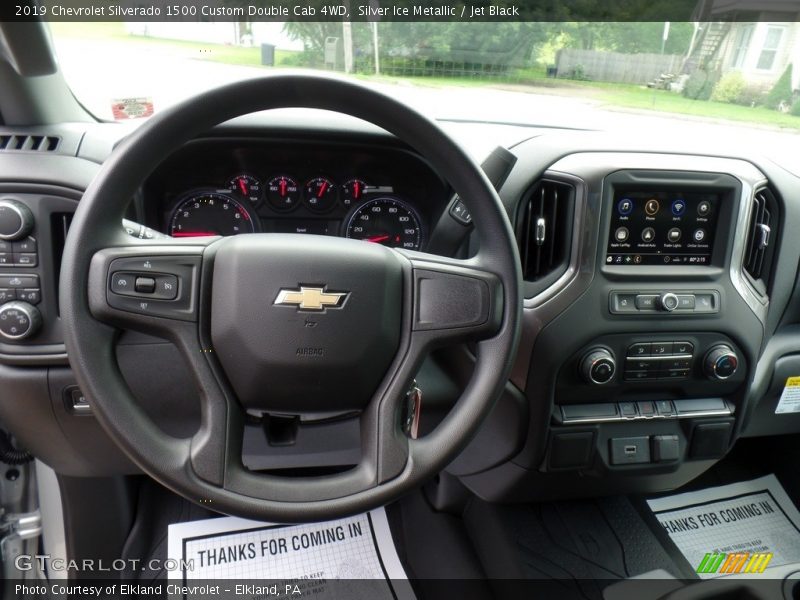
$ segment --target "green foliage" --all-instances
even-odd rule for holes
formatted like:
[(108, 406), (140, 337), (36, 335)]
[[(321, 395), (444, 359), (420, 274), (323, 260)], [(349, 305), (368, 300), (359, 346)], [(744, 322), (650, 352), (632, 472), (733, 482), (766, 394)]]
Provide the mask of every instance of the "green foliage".
[(790, 114), (796, 116), (800, 116), (800, 100), (797, 100), (792, 106), (790, 112)]
[(738, 97), (733, 100), (733, 103), (743, 106), (753, 107), (762, 106), (766, 95), (766, 91), (762, 85), (746, 85), (739, 94)]
[(707, 71), (700, 69), (696, 69), (690, 76), (683, 87), (682, 95), (693, 100), (709, 100), (712, 94), (715, 85), (719, 78), (719, 73), (714, 71)]
[[(581, 22), (579, 23), (551, 23), (552, 35), (562, 34), (566, 40), (566, 47), (591, 50), (614, 51), (624, 53), (661, 53), (664, 22), (597, 22), (593, 23)], [(685, 54), (688, 50), (693, 31), (693, 24), (685, 22), (671, 23), (669, 35), (665, 48), (665, 54)]]
[(774, 85), (768, 94), (765, 99), (765, 105), (769, 108), (777, 110), (782, 103), (790, 103), (792, 99), (791, 78), (792, 80), (792, 65), (790, 64)]
[(746, 81), (740, 72), (736, 71), (732, 71), (724, 75), (716, 84), (713, 89), (710, 99), (714, 101), (730, 103), (738, 103), (737, 101), (746, 87)]

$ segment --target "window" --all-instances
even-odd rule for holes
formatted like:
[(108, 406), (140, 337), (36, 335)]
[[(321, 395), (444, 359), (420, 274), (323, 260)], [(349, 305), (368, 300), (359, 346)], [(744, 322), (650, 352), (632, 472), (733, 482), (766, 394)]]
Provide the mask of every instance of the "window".
[(761, 70), (772, 70), (777, 53), (784, 31), (784, 27), (774, 27), (772, 26), (768, 28), (763, 47), (758, 60), (757, 68)]
[(742, 25), (739, 30), (736, 39), (731, 65), (733, 68), (740, 69), (744, 66), (744, 64), (754, 28), (752, 24)]

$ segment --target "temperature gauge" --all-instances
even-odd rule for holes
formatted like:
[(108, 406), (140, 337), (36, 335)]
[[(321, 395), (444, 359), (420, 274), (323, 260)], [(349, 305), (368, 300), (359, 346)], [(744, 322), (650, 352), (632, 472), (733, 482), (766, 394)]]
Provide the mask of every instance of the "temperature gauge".
[(267, 199), (270, 205), (277, 210), (290, 210), (296, 207), (300, 199), (298, 184), (294, 179), (286, 176), (277, 176), (270, 180), (267, 185)]
[(253, 204), (260, 202), (262, 188), (261, 183), (258, 179), (251, 175), (247, 174), (239, 174), (229, 180), (227, 185), (227, 189), (240, 196), (249, 200)]
[(363, 199), (367, 185), (365, 181), (356, 178), (345, 182), (342, 186), (342, 201), (344, 205), (348, 207), (358, 203)]
[(316, 177), (308, 182), (305, 187), (305, 204), (311, 210), (317, 212), (325, 212), (333, 208), (337, 201), (337, 190), (335, 184), (329, 179), (325, 177)]

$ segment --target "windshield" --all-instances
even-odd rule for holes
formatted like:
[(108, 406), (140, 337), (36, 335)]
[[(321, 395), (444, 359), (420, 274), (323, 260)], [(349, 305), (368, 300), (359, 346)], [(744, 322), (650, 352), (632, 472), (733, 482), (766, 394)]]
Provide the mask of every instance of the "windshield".
[(189, 96), (224, 83), (289, 68), (344, 73), (399, 98), (437, 119), (593, 129), (674, 135), (677, 130), (739, 140), (744, 136), (772, 139), (776, 132), (800, 132), (799, 69), (792, 70), (792, 62), (800, 57), (800, 35), (794, 22), (544, 22), (343, 22), (224, 22), (54, 22), (50, 25), (60, 65), (77, 98), (99, 119), (110, 120), (142, 119)]

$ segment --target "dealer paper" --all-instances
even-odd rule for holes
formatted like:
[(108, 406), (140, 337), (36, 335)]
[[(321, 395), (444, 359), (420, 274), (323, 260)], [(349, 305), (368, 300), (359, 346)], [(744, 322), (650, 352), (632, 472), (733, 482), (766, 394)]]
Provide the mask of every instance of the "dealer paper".
[(312, 598), (316, 600), (327, 600), (332, 598), (413, 600), (414, 596), (395, 548), (385, 511), (381, 508), (364, 514), (328, 522), (297, 525), (282, 525), (225, 517), (169, 525), (168, 554), (181, 567), (169, 573), (170, 580), (180, 579), (191, 590), (193, 581), (214, 582), (220, 585), (220, 595), (224, 597), (249, 598)]
[[(773, 553), (768, 569), (783, 565), (800, 562), (800, 514), (773, 474), (755, 480), (649, 500), (648, 504), (660, 523), (694, 569), (698, 568), (706, 553)], [(698, 574), (704, 578), (724, 576), (722, 572)]]

